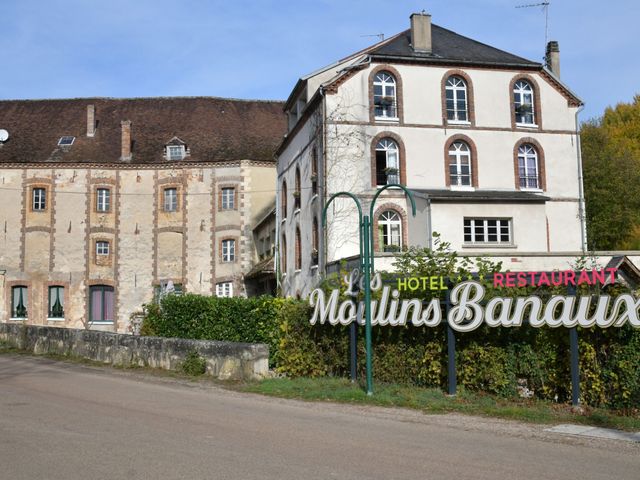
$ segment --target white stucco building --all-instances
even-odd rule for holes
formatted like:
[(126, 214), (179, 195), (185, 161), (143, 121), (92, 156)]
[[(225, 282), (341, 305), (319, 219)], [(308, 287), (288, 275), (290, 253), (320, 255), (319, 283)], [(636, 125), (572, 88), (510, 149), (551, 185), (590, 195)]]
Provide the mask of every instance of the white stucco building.
[(381, 258), (375, 266), (389, 269), (394, 251), (408, 245), (429, 246), (434, 231), (462, 255), (496, 256), (512, 270), (567, 268), (569, 261), (585, 249), (586, 239), (577, 117), (582, 103), (560, 80), (559, 46), (555, 41), (548, 44), (546, 65), (529, 61), (432, 24), (430, 14), (413, 14), (409, 29), (298, 80), (284, 108), (288, 117), (288, 133), (278, 150), (278, 185), (277, 218), (279, 246), (280, 279), (284, 295), (306, 296), (331, 264), (358, 254), (357, 212), (351, 199), (335, 201), (328, 212), (326, 229), (322, 227), (322, 208), (333, 193), (347, 190), (361, 199), (366, 214), (375, 191), (389, 183), (402, 183), (415, 193), (418, 213), (412, 219), (406, 198), (399, 190), (385, 190), (374, 206), (375, 248)]

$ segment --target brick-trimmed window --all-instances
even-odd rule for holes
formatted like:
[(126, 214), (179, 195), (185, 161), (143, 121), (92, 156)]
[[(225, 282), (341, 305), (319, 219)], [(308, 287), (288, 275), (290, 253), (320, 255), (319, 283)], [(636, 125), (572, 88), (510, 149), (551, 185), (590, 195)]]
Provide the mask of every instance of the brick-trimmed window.
[(452, 75), (447, 78), (445, 87), (446, 117), (448, 122), (469, 122), (468, 105), (467, 85), (464, 79), (457, 75)]
[(376, 185), (383, 186), (392, 183), (400, 183), (400, 163), (399, 159), (400, 155), (399, 148), (396, 142), (390, 138), (383, 138), (377, 142), (375, 150), (376, 170)]
[(45, 211), (47, 208), (47, 189), (44, 187), (32, 187), (32, 211)]
[(179, 201), (178, 194), (179, 196), (179, 191), (177, 187), (168, 187), (163, 189), (163, 212), (176, 212), (178, 209)]
[(223, 187), (220, 191), (220, 204), (222, 210), (232, 210), (236, 208), (235, 203), (235, 199), (236, 191), (235, 187)]
[(542, 128), (542, 117), (540, 97), (540, 92), (537, 83), (533, 77), (524, 73), (513, 78), (510, 83), (511, 114), (512, 128)]
[(110, 253), (110, 243), (107, 241), (101, 240), (97, 240), (95, 244), (96, 246), (96, 255), (97, 257), (104, 256), (108, 256)]
[(387, 122), (402, 123), (403, 112), (402, 97), (402, 80), (398, 71), (390, 65), (379, 65), (370, 72), (369, 79), (369, 90), (370, 122)]
[(458, 187), (478, 187), (478, 173), (477, 150), (474, 142), (467, 136), (458, 134), (451, 137), (445, 142), (444, 156), (445, 176), (446, 186), (455, 188)]
[(17, 286), (12, 286), (11, 290), (12, 294), (11, 299), (11, 318), (20, 319), (26, 319), (28, 316), (28, 287), (23, 285), (15, 285)]
[(281, 211), (282, 219), (286, 219), (287, 217), (287, 187), (286, 182), (284, 179), (282, 183), (281, 194)]
[(312, 195), (316, 195), (318, 192), (318, 160), (317, 149), (315, 145), (311, 148), (311, 187)]
[(234, 262), (236, 258), (236, 239), (221, 239), (221, 261), (226, 263), (229, 262)]
[(91, 285), (89, 291), (89, 318), (90, 322), (101, 322), (112, 323), (114, 320), (115, 291), (113, 286), (105, 285)]
[(301, 270), (302, 264), (301, 241), (301, 235), (299, 227), (296, 227), (295, 238), (295, 270)]
[(378, 243), (380, 250), (386, 252), (393, 252), (401, 250), (403, 245), (402, 226), (402, 219), (400, 214), (394, 210), (385, 210), (377, 217)]
[(516, 189), (523, 190), (546, 190), (546, 174), (544, 152), (540, 144), (534, 138), (523, 138), (514, 147), (514, 162), (515, 184)]
[(312, 240), (311, 263), (312, 266), (317, 266), (319, 261), (319, 233), (318, 222), (317, 217), (314, 217), (312, 227)]
[(216, 296), (219, 297), (233, 297), (233, 282), (228, 281), (226, 282), (220, 282), (216, 284)]
[(301, 180), (300, 171), (299, 167), (296, 167), (295, 176), (295, 189), (293, 195), (294, 211), (301, 209)]
[(464, 218), (463, 224), (464, 226), (464, 244), (513, 244), (512, 225), (512, 218)]
[(111, 208), (111, 189), (103, 187), (96, 188), (96, 211), (103, 213), (110, 212)]
[(48, 287), (48, 310), (47, 317), (53, 319), (64, 319), (64, 286), (54, 285)]

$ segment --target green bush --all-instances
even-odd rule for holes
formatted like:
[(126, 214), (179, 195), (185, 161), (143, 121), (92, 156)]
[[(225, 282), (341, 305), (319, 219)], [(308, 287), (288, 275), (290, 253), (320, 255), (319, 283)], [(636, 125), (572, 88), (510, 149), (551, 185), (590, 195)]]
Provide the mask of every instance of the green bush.
[(180, 370), (187, 375), (194, 376), (198, 376), (204, 374), (206, 371), (206, 360), (197, 353), (196, 351), (192, 350), (187, 354), (185, 359), (180, 366)]

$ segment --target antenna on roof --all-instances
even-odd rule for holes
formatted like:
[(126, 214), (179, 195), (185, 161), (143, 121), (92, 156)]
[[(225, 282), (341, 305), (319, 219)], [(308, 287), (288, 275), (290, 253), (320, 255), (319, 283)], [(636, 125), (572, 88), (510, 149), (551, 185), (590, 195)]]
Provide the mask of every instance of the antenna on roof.
[(525, 4), (514, 7), (517, 8), (524, 8), (541, 7), (544, 12), (545, 16), (545, 49), (547, 44), (548, 38), (548, 14), (549, 10), (550, 2), (539, 2), (541, 3), (529, 4)]
[(385, 34), (384, 33), (380, 33), (378, 34), (374, 34), (360, 35), (360, 37), (378, 37), (379, 39), (379, 41), (383, 41), (384, 39)]

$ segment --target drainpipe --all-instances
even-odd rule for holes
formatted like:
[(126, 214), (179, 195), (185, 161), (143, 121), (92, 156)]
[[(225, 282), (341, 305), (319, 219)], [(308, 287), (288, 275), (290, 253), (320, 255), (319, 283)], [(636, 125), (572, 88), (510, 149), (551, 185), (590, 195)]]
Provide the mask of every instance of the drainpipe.
[[(323, 164), (323, 170), (322, 175), (323, 181), (321, 186), (323, 199), (322, 206), (323, 209), (327, 199), (327, 169), (326, 146), (326, 97), (324, 91), (324, 86), (321, 85), (319, 89), (319, 93), (322, 98), (321, 105), (322, 136), (321, 137), (322, 144), (321, 148)], [(327, 232), (328, 228), (323, 228), (323, 248), (318, 250), (319, 257), (318, 262), (322, 269), (322, 274), (326, 279), (327, 271), (327, 241), (328, 237)]]
[(576, 143), (577, 153), (578, 178), (579, 184), (579, 216), (581, 224), (581, 245), (582, 253), (586, 255), (587, 249), (586, 215), (585, 208), (585, 203), (583, 181), (583, 172), (581, 152), (580, 131), (580, 127), (578, 121), (578, 114), (585, 108), (583, 103), (578, 109), (575, 114)]
[(433, 246), (432, 241), (433, 236), (432, 234), (432, 230), (431, 207), (431, 199), (429, 195), (426, 195), (427, 207), (427, 228), (428, 242), (428, 246), (429, 250), (432, 250)]

